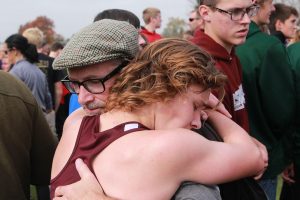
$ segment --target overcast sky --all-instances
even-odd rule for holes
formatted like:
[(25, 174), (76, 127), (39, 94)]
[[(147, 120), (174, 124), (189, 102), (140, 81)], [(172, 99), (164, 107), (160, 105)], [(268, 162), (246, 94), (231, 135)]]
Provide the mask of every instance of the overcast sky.
[(143, 22), (141, 17), (143, 9), (147, 7), (156, 7), (161, 10), (163, 22), (162, 27), (157, 31), (161, 33), (166, 24), (169, 17), (179, 17), (187, 20), (189, 12), (193, 9), (193, 0), (1, 0), (0, 21), (0, 41), (3, 42), (8, 36), (17, 32), (19, 28), (19, 26), (33, 20), (38, 16), (46, 16), (54, 21), (55, 29), (56, 32), (62, 35), (66, 38), (69, 38), (72, 34), (76, 32), (81, 28), (89, 24), (98, 13), (106, 9), (117, 8), (129, 10), (136, 14), (140, 19), (143, 26)]

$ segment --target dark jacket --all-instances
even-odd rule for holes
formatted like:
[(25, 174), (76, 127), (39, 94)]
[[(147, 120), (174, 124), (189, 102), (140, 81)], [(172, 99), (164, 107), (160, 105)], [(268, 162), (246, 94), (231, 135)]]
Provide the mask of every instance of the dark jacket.
[(275, 178), (287, 166), (290, 161), (292, 137), (294, 131), (295, 111), (296, 106), (295, 89), (290, 61), (285, 47), (277, 38), (268, 35), (260, 31), (259, 27), (253, 22), (251, 22), (249, 31), (246, 42), (235, 50), (241, 62), (243, 71), (243, 85), (245, 90), (247, 101), (250, 126), (250, 134), (266, 145), (269, 155), (269, 167), (262, 178)]
[(296, 130), (293, 141), (294, 141), (293, 158), (294, 166), (296, 174), (296, 181), (300, 186), (300, 42), (298, 42), (289, 46), (288, 46), (287, 50), (291, 59), (292, 69), (294, 77), (296, 89), (296, 99), (297, 104), (296, 111), (297, 115), (296, 116)]
[(4, 72), (0, 72), (0, 119), (1, 123), (0, 138), (0, 170), (1, 174), (0, 183), (0, 199), (19, 200), (23, 200), (30, 199), (30, 184), (35, 185), (49, 185), (52, 160), (55, 150), (57, 142), (49, 127), (39, 106), (28, 88), (20, 81), (16, 79), (8, 73)]

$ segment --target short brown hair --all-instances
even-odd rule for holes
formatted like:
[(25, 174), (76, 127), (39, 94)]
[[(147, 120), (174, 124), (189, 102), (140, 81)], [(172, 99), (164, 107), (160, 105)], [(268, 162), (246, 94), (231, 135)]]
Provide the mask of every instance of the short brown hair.
[(216, 4), (221, 0), (200, 0), (199, 3), (199, 5), (214, 6), (218, 5)]
[(179, 93), (185, 93), (190, 85), (195, 84), (201, 85), (206, 89), (221, 89), (221, 99), (224, 95), (224, 89), (223, 87), (227, 77), (216, 69), (210, 56), (199, 47), (183, 39), (175, 38), (165, 38), (157, 41), (146, 46), (128, 66), (124, 68), (111, 90), (107, 101), (106, 110), (120, 109), (126, 111), (133, 111), (150, 104), (158, 102), (164, 102), (173, 98)]
[(149, 24), (150, 22), (151, 16), (152, 18), (157, 17), (158, 14), (160, 14), (160, 10), (156, 8), (150, 7), (151, 8), (146, 8), (143, 12), (143, 19), (145, 23), (145, 24)]
[(277, 19), (278, 20), (282, 22), (285, 22), (289, 17), (293, 15), (297, 17), (298, 17), (298, 12), (294, 7), (286, 5), (287, 4), (278, 3), (276, 4), (274, 4), (275, 9), (276, 10), (271, 13), (270, 20), (269, 28), (271, 32), (272, 33), (276, 31), (276, 27), (275, 27)]

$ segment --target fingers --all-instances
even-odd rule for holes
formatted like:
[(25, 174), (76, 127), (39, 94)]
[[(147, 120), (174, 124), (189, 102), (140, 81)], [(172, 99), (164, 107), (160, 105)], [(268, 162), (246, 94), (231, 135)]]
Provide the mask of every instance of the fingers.
[(282, 173), (282, 177), (284, 181), (291, 184), (291, 183), (295, 183), (295, 180), (291, 177), (286, 174)]
[(232, 116), (229, 112), (225, 107), (223, 103), (220, 103), (217, 108), (217, 111), (221, 112), (221, 113), (230, 118), (232, 118)]
[(75, 165), (80, 177), (83, 178), (91, 176), (94, 176), (87, 166), (83, 161), (82, 159), (78, 158), (77, 160), (76, 158)]
[(294, 167), (292, 163), (291, 165), (290, 165), (287, 167), (286, 168), (281, 175), (283, 180), (288, 183), (290, 184), (295, 183), (294, 177), (295, 175), (294, 171)]
[(54, 196), (58, 198), (58, 199), (63, 196), (63, 192), (64, 188), (63, 186), (60, 186), (55, 189), (55, 193)]
[(223, 103), (221, 103), (217, 97), (211, 93), (209, 98), (209, 102), (208, 102), (207, 106), (211, 108), (216, 108), (217, 111), (221, 113), (230, 118), (232, 117), (228, 110), (225, 107)]
[(254, 179), (257, 180), (258, 180), (263, 176), (264, 172), (261, 172), (261, 173), (255, 176)]
[(200, 116), (202, 125), (201, 123), (201, 127), (203, 127), (205, 123), (208, 118), (208, 114), (204, 111), (200, 111)]

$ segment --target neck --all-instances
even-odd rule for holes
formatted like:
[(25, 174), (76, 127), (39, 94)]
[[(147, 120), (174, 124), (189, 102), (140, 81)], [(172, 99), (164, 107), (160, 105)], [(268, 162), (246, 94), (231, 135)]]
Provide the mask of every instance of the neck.
[(223, 41), (217, 36), (209, 29), (205, 29), (204, 31), (206, 35), (207, 34), (210, 37), (217, 43), (226, 49), (226, 51), (230, 54), (234, 45)]
[(148, 24), (144, 26), (146, 27), (145, 28), (150, 32), (155, 32), (155, 28), (152, 24)]
[(264, 24), (260, 22), (256, 16), (255, 16), (251, 18), (251, 22), (252, 20), (256, 25), (260, 26), (264, 25)]
[(16, 55), (15, 59), (15, 63), (17, 63), (19, 61), (24, 59), (24, 56), (21, 54), (17, 54), (19, 55)]
[(148, 106), (133, 112), (128, 112), (119, 110), (115, 110), (105, 113), (101, 115), (101, 131), (106, 130), (122, 123), (128, 122), (131, 121), (135, 121), (140, 123), (151, 129), (155, 129), (155, 119), (153, 111), (151, 111), (148, 107)]

